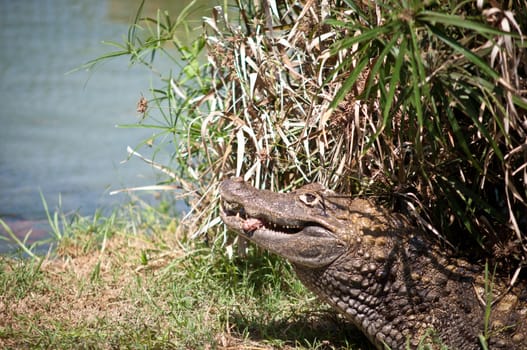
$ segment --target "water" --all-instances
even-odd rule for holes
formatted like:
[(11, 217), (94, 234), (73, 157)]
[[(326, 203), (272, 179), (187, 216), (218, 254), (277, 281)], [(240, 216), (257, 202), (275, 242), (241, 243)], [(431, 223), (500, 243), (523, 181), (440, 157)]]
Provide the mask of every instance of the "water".
[[(2, 7), (0, 14), (0, 218), (6, 220), (20, 236), (31, 227), (37, 228), (37, 236), (45, 231), (39, 224), (46, 218), (39, 192), (44, 195), (51, 209), (57, 208), (60, 196), (64, 212), (76, 211), (83, 215), (92, 215), (97, 208), (111, 208), (126, 199), (125, 195), (110, 196), (108, 191), (120, 188), (155, 184), (160, 174), (141, 161), (134, 159), (124, 164), (119, 164), (126, 156), (126, 145), (134, 146), (152, 134), (149, 130), (115, 128), (117, 124), (133, 123), (140, 117), (136, 110), (137, 103), (142, 93), (147, 96), (151, 81), (156, 81), (144, 67), (130, 66), (126, 57), (105, 62), (92, 72), (82, 71), (69, 74), (65, 73), (113, 49), (101, 44), (101, 40), (122, 42), (140, 1), (122, 0), (0, 0)], [(147, 1), (147, 11), (169, 4), (181, 8), (187, 1)], [(200, 16), (211, 11), (205, 6)]]

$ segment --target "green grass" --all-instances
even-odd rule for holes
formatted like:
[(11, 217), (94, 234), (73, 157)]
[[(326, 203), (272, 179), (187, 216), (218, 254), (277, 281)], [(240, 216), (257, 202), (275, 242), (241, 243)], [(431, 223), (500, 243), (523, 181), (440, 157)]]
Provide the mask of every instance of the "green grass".
[[(46, 348), (61, 349), (78, 348), (101, 349), (115, 348), (148, 349), (269, 349), (273, 348), (298, 349), (366, 349), (371, 348), (359, 332), (305, 289), (295, 277), (289, 265), (282, 260), (251, 247), (244, 258), (229, 258), (219, 243), (207, 244), (188, 240), (182, 226), (152, 209), (139, 216), (135, 210), (132, 219), (129, 214), (113, 213), (106, 221), (101, 215), (96, 223), (90, 218), (70, 218), (57, 245), (56, 250), (47, 256), (0, 256), (0, 348)], [(100, 238), (108, 231), (112, 232), (105, 240)], [(136, 233), (131, 233), (131, 227), (136, 227)]]

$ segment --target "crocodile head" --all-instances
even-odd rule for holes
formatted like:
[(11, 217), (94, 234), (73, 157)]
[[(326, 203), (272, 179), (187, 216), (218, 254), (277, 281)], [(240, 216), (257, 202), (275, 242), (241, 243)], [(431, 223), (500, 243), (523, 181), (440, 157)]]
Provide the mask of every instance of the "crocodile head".
[(258, 245), (287, 259), (295, 265), (310, 268), (319, 268), (329, 265), (358, 244), (365, 227), (371, 232), (382, 223), (374, 222), (373, 218), (378, 216), (371, 212), (371, 206), (360, 207), (363, 201), (352, 201), (349, 196), (338, 195), (317, 183), (308, 184), (297, 190), (287, 193), (278, 193), (266, 190), (258, 190), (240, 178), (232, 178), (222, 182), (220, 189), (222, 204), (221, 218), (228, 227), (244, 236)]

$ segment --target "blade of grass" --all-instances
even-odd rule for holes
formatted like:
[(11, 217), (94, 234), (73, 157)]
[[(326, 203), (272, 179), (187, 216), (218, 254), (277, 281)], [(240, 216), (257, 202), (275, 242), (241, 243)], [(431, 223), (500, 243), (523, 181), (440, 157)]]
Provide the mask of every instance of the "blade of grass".
[[(419, 54), (419, 51), (415, 52), (415, 47), (412, 48), (412, 53), (409, 58), (410, 64), (412, 71), (410, 75), (411, 81), (411, 92), (410, 101), (414, 108), (414, 111), (417, 117), (417, 129), (414, 138), (413, 142), (415, 146), (416, 152), (419, 159), (423, 159), (423, 129), (424, 121), (422, 100), (421, 85), (422, 80), (420, 74), (419, 60), (416, 60), (415, 54)], [(411, 35), (412, 39), (415, 39), (413, 34)], [(415, 42), (412, 44), (415, 45)]]
[(490, 77), (496, 81), (500, 80), (500, 75), (494, 70), (481, 58), (468, 49), (464, 47), (455, 40), (449, 37), (443, 33), (440, 29), (433, 25), (429, 25), (428, 28), (434, 35), (453, 49), (461, 54)]
[(378, 73), (380, 69), (384, 66), (386, 62), (384, 61), (389, 52), (393, 50), (393, 54), (397, 54), (395, 45), (401, 36), (395, 34), (389, 42), (384, 45), (383, 49), (380, 53), (375, 59), (375, 62), (369, 73), (369, 78), (367, 82), (363, 92), (360, 97), (362, 99), (366, 99), (370, 98), (370, 92), (374, 87), (374, 80)]
[(511, 36), (517, 39), (521, 39), (521, 36), (517, 34), (509, 32), (505, 32), (490, 26), (482, 22), (472, 21), (460, 16), (455, 15), (425, 10), (418, 13), (416, 17), (416, 21), (424, 22), (430, 25), (434, 26), (438, 23), (444, 24), (446, 26), (450, 26), (468, 29), (473, 31), (479, 34), (498, 35), (500, 36), (505, 35)]
[[(396, 58), (394, 66), (391, 72), (391, 76), (389, 84), (389, 89), (384, 104), (382, 108), (383, 124), (381, 129), (377, 133), (374, 137), (375, 140), (384, 129), (388, 122), (389, 117), (392, 113), (392, 105), (395, 99), (395, 94), (397, 89), (401, 87), (401, 68), (407, 53), (407, 39), (403, 36), (400, 43), (399, 48), (399, 52)], [(399, 40), (399, 34), (393, 38)]]
[(1, 219), (0, 220), (0, 224), (3, 228), (4, 230), (17, 245), (31, 258), (33, 259), (37, 259), (38, 257), (17, 237), (7, 223)]
[[(335, 44), (333, 50), (332, 48), (332, 53), (335, 54), (340, 50), (349, 48), (358, 43), (358, 44), (366, 42), (366, 43), (370, 42), (376, 38), (382, 38), (385, 33), (389, 33), (393, 31), (395, 25), (392, 21), (389, 24), (371, 29), (368, 28), (364, 33), (354, 36), (347, 38), (342, 39)], [(357, 30), (360, 28), (352, 28)], [(333, 23), (332, 20), (328, 22)], [(335, 26), (339, 26), (336, 23)]]
[(52, 217), (46, 201), (42, 191), (39, 191), (40, 195), (46, 216), (49, 224), (52, 230), (52, 235), (53, 235), (55, 239), (60, 241), (63, 237), (64, 236), (62, 232), (61, 233), (60, 225), (57, 212), (54, 213), (53, 218)]
[(352, 89), (363, 70), (369, 62), (369, 57), (365, 56), (355, 67), (349, 76), (344, 82), (342, 86), (339, 90), (335, 95), (335, 96), (330, 104), (330, 109), (335, 109), (337, 106), (351, 89)]

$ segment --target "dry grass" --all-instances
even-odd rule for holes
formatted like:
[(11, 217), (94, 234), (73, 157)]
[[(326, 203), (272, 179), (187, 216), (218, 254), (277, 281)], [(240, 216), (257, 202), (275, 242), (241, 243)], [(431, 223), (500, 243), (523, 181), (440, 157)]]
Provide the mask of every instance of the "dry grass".
[(38, 344), (45, 333), (50, 333), (73, 332), (77, 330), (97, 330), (103, 323), (106, 330), (112, 326), (129, 328), (131, 323), (147, 327), (151, 321), (141, 305), (130, 302), (131, 289), (136, 283), (140, 273), (135, 272), (140, 265), (138, 252), (152, 246), (154, 242), (147, 242), (139, 237), (130, 237), (116, 236), (109, 240), (104, 253), (96, 250), (83, 254), (77, 246), (70, 246), (56, 258), (44, 258), (37, 270), (33, 262), (3, 258), (4, 276), (15, 275), (26, 269), (35, 269), (32, 281), (24, 293), (17, 297), (11, 286), (7, 286), (7, 291), (0, 298), (0, 327), (12, 335), (0, 340), (3, 347), (23, 347)]

